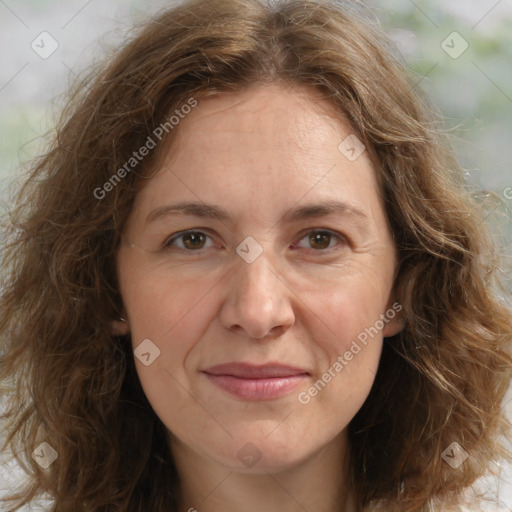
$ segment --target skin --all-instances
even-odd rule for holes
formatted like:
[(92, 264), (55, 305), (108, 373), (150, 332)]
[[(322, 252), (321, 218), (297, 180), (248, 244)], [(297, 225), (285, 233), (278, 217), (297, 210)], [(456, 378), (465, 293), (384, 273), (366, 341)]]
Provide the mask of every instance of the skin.
[[(299, 403), (298, 394), (308, 390), (366, 328), (371, 327), (395, 302), (392, 292), (396, 262), (395, 247), (367, 151), (351, 162), (337, 147), (354, 130), (313, 87), (289, 88), (272, 84), (205, 99), (180, 122), (163, 164), (137, 195), (116, 261), (127, 323), (114, 322), (115, 333), (130, 333), (134, 350), (147, 338), (161, 351), (148, 367), (135, 358), (138, 375), (151, 405), (168, 430), (171, 449), (181, 476), (181, 511), (285, 511), (349, 512), (356, 510), (347, 483), (347, 425), (361, 407), (370, 392), (381, 354), (383, 338), (398, 333), (402, 327), (398, 315), (387, 323), (308, 404)], [(299, 386), (278, 399), (255, 401), (234, 397), (214, 385), (201, 370), (216, 364), (232, 362), (266, 363), (270, 361), (303, 368), (309, 375)], [(228, 210), (233, 220), (166, 214), (151, 222), (145, 220), (157, 208), (183, 201), (215, 204)], [(343, 201), (361, 210), (365, 217), (337, 213), (290, 221), (282, 218), (287, 210), (328, 200)], [(250, 235), (264, 251), (249, 264), (235, 250)], [(181, 237), (165, 247), (173, 234), (186, 230), (201, 231), (205, 238)], [(259, 460), (249, 467), (237, 454), (248, 452)], [(333, 232), (319, 240), (310, 237), (316, 230)]]

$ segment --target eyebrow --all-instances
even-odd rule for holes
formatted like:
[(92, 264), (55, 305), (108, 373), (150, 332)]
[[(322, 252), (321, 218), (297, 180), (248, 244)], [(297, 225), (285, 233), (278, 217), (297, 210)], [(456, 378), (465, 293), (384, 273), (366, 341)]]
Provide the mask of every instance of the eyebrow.
[[(355, 206), (345, 202), (333, 200), (328, 200), (318, 203), (311, 203), (293, 208), (284, 213), (281, 220), (290, 223), (302, 220), (335, 214), (353, 218), (364, 227), (368, 227), (369, 218), (362, 210)], [(146, 219), (146, 223), (150, 223), (161, 217), (171, 215), (186, 215), (214, 219), (223, 222), (233, 222), (234, 218), (227, 210), (219, 206), (205, 203), (187, 202), (163, 206), (156, 209), (151, 212)]]

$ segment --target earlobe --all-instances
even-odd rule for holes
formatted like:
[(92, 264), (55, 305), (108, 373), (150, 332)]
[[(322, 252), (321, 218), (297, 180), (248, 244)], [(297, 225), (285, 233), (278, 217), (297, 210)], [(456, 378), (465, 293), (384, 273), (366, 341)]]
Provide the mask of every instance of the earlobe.
[(383, 337), (391, 337), (396, 335), (403, 331), (405, 326), (405, 321), (403, 315), (403, 307), (397, 300), (393, 304), (389, 303), (388, 308), (385, 314), (386, 319), (385, 326), (383, 330)]
[(112, 334), (116, 336), (123, 336), (129, 334), (130, 330), (130, 328), (127, 320), (120, 316), (119, 320), (113, 320), (111, 326), (112, 324)]
[(396, 317), (389, 321), (385, 326), (383, 330), (383, 337), (391, 337), (396, 335), (403, 331), (405, 326), (404, 321), (401, 317)]

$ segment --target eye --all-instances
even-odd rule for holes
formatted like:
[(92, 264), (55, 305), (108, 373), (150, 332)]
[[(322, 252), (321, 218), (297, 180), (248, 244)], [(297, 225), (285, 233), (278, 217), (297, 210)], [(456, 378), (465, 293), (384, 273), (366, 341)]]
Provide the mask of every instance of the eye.
[[(181, 250), (189, 252), (198, 252), (199, 250), (214, 247), (214, 243), (210, 236), (201, 231), (195, 230), (189, 230), (173, 234), (164, 244), (164, 248), (170, 248), (175, 247)], [(304, 239), (309, 246), (308, 248), (315, 250), (316, 252), (325, 251), (329, 252), (336, 247), (335, 241), (338, 241), (340, 246), (345, 246), (349, 243), (344, 235), (327, 230), (314, 230), (307, 233), (300, 239), (301, 243)], [(298, 246), (303, 248), (305, 247), (300, 245)], [(210, 241), (210, 245), (206, 244)]]
[(208, 239), (213, 243), (210, 236), (200, 231), (188, 230), (190, 231), (185, 231), (175, 234), (164, 243), (164, 248), (168, 248), (175, 246), (182, 250), (189, 251), (195, 251), (209, 247), (205, 245)]
[(316, 251), (324, 251), (332, 249), (336, 246), (332, 244), (337, 240), (340, 241), (342, 246), (346, 246), (348, 242), (346, 238), (343, 235), (326, 230), (313, 230), (306, 234), (300, 241), (304, 240)]

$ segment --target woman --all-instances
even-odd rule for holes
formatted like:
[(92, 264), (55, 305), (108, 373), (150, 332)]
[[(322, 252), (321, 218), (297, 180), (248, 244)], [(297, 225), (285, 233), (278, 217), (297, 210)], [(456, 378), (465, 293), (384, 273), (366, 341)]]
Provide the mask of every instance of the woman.
[(387, 40), (355, 3), (296, 1), (265, 6), (256, 0), (193, 0), (165, 11), (149, 23), (88, 81), (78, 85), (59, 124), (52, 149), (35, 165), (32, 177), (20, 192), (4, 257), (5, 281), (0, 313), (3, 348), (0, 369), (4, 383), (10, 387), (6, 445), (27, 465), (28, 484), (8, 506), (14, 510), (43, 491), (53, 497), (53, 511), (208, 511), (229, 510), (400, 511), (457, 510), (466, 489), (504, 452), (499, 442), (507, 430), (500, 406), (511, 379), (511, 314), (499, 298), (480, 212), (464, 191), (462, 174), (436, 124), (435, 115), (393, 53)]

